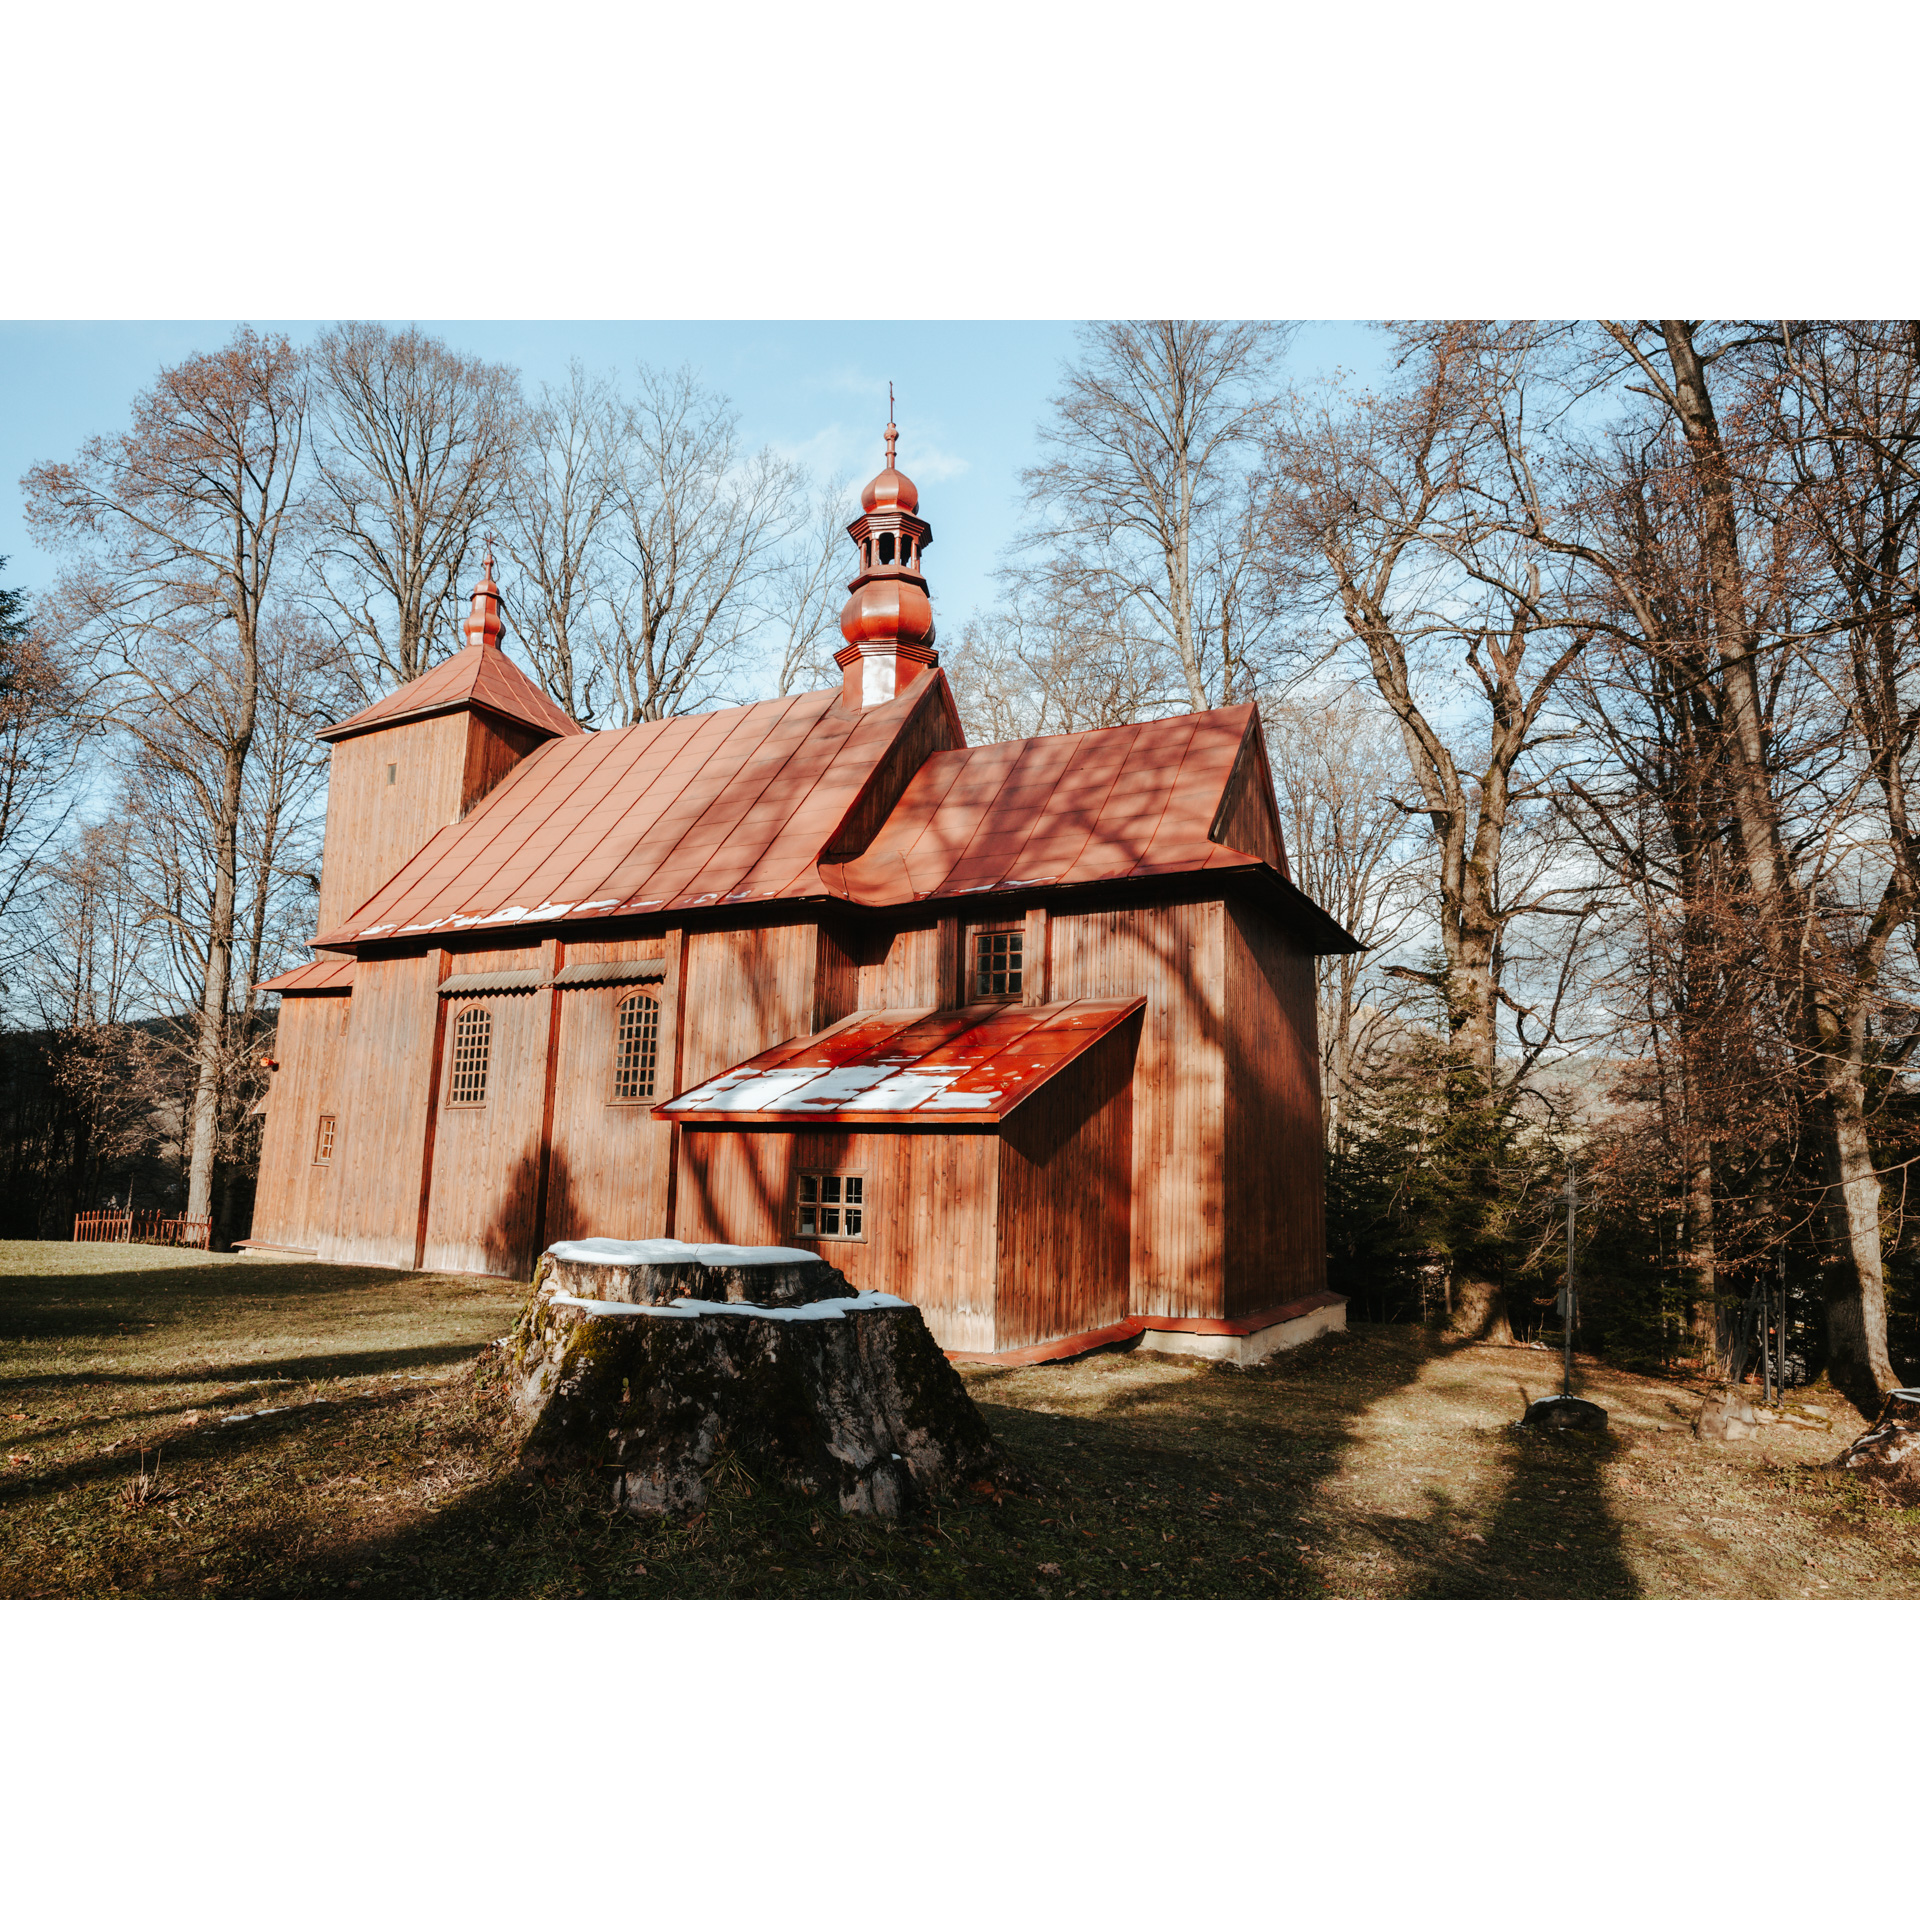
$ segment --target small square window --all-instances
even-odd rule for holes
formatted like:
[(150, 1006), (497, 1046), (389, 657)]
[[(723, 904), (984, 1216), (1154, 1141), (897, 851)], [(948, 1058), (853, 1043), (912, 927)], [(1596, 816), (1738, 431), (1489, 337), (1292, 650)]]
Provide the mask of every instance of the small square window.
[(333, 1157), (337, 1125), (336, 1116), (329, 1114), (321, 1114), (318, 1119), (314, 1156), (314, 1164), (319, 1165), (329, 1165)]
[(864, 1174), (803, 1173), (797, 1176), (795, 1195), (795, 1235), (803, 1238), (864, 1240)]
[(1023, 933), (1019, 931), (989, 931), (974, 933), (971, 998), (980, 999), (1018, 998), (1023, 991)]

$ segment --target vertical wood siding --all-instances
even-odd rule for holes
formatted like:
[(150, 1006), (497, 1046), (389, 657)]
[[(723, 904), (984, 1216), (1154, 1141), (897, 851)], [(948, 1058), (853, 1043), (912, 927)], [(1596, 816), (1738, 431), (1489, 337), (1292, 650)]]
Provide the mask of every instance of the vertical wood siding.
[(857, 1001), (858, 1008), (888, 1010), (939, 1005), (939, 923), (930, 918), (890, 929), (881, 929), (869, 934), (862, 958)]
[(279, 1065), (267, 1104), (251, 1237), (284, 1246), (316, 1248), (323, 1202), (337, 1174), (338, 1128), (335, 1161), (321, 1167), (313, 1162), (320, 1114), (337, 1112), (335, 1088), (350, 1006), (349, 995), (295, 996), (283, 1000), (273, 1049)]
[(333, 1260), (411, 1266), (415, 1256), (439, 1004), (441, 952), (431, 951), (417, 956), (364, 960), (355, 967), (352, 1008), (338, 1070), (339, 1131), (331, 1186), (322, 1199), (317, 1242), (321, 1257)]
[(1257, 856), (1290, 877), (1271, 774), (1257, 722), (1249, 731), (1225, 787), (1213, 830), (1213, 837), (1224, 844)]
[[(844, 1273), (852, 1285), (897, 1293), (920, 1307), (937, 1341), (955, 1350), (990, 1351), (994, 1346), (993, 1284), (998, 1141), (989, 1131), (888, 1133), (839, 1127), (723, 1130), (694, 1126), (680, 1128), (682, 1147), (677, 1187), (678, 1236), (684, 1239), (802, 1246), (818, 1252)], [(861, 1242), (797, 1239), (790, 1210), (794, 1175), (802, 1171), (860, 1171), (868, 1181), (867, 1237)]]
[(681, 1076), (688, 1087), (784, 1040), (813, 1032), (820, 931), (811, 921), (784, 925), (686, 930), (688, 1018), (683, 1019)]
[[(598, 1236), (621, 1238), (661, 1237), (667, 1230), (667, 1178), (673, 1128), (652, 1117), (652, 1105), (616, 1104), (611, 1099), (618, 1005), (631, 984), (558, 990), (559, 1026), (547, 1207), (541, 1242)], [(656, 1064), (656, 1099), (665, 1098), (671, 1067), (670, 1037), (662, 1027)], [(585, 958), (580, 948), (568, 947), (567, 961)], [(652, 955), (605, 954), (596, 958), (644, 958)]]
[[(485, 1101), (473, 1107), (447, 1104), (450, 1068), (443, 1056), (438, 1110), (435, 1120), (432, 1181), (422, 1264), (429, 1270), (485, 1272), (529, 1279), (541, 1236), (536, 1211), (550, 1001), (546, 991), (494, 994), (451, 1001), (441, 1048), (451, 1050), (455, 1013), (480, 1006), (493, 1015)], [(527, 964), (525, 952), (459, 956), (465, 973)]]
[[(451, 714), (381, 730), (333, 743), (316, 930), (336, 929), (440, 829), (459, 817), (467, 749), (467, 715)], [(386, 767), (395, 767), (394, 784), (387, 785)]]
[[(455, 822), (537, 746), (542, 737), (507, 720), (471, 710), (416, 720), (339, 741), (332, 745), (317, 931), (333, 931), (376, 892), (440, 829)], [(394, 767), (393, 785), (386, 783), (388, 766)]]
[(999, 1154), (994, 1332), (997, 1349), (1013, 1349), (1116, 1323), (1130, 1312), (1130, 1221), (1133, 1070), (1140, 1022), (1129, 1020), (1018, 1107), (1001, 1126)]
[(1055, 912), (1050, 919), (1052, 998), (1148, 996), (1134, 1080), (1130, 1312), (1177, 1317), (1218, 1317), (1224, 1312), (1224, 1148), (1228, 1006), (1224, 982), (1223, 902), (1203, 900), (1088, 913)]
[(1226, 927), (1228, 995), (1234, 1016), (1229, 1029), (1225, 1171), (1227, 1203), (1226, 1314), (1251, 1314), (1325, 1289), (1324, 1172), (1313, 959), (1256, 907), (1235, 901), (1229, 908)]

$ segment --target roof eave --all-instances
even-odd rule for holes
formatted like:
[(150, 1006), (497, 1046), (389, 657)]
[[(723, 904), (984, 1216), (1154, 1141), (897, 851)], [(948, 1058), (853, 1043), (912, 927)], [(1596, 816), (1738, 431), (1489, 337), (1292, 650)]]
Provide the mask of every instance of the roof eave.
[(429, 718), (442, 717), (464, 711), (480, 711), (547, 739), (567, 737), (562, 731), (486, 700), (467, 696), (456, 700), (401, 710), (369, 719), (357, 716), (318, 731), (314, 737), (330, 743)]

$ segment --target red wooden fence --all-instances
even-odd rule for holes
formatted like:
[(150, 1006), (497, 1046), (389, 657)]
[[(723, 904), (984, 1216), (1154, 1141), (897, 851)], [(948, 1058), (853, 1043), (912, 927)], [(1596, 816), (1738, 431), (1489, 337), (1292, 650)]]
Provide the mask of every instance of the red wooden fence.
[(211, 1217), (168, 1216), (155, 1211), (101, 1210), (76, 1214), (73, 1235), (74, 1242), (138, 1243), (201, 1250), (210, 1250)]

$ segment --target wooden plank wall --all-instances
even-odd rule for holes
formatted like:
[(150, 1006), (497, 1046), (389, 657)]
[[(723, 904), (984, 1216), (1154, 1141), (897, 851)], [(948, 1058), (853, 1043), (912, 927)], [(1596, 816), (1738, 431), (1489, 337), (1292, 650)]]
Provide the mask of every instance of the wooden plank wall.
[(1229, 906), (1226, 928), (1227, 994), (1235, 1015), (1229, 1033), (1225, 1175), (1227, 1201), (1226, 1314), (1248, 1315), (1325, 1289), (1324, 1168), (1314, 960), (1256, 906), (1236, 901)]
[(316, 1248), (321, 1205), (334, 1177), (334, 1164), (314, 1164), (319, 1115), (337, 1111), (334, 1088), (350, 1007), (349, 995), (290, 995), (281, 1002), (273, 1054), (280, 1064), (267, 1100), (251, 1237), (291, 1247)]
[[(546, 1215), (539, 1242), (588, 1237), (643, 1238), (664, 1236), (667, 1229), (667, 1184), (673, 1129), (652, 1117), (652, 1102), (615, 1104), (611, 1099), (618, 1005), (635, 983), (558, 990), (559, 1020)], [(659, 938), (567, 943), (562, 964), (665, 957), (666, 940)], [(661, 991), (663, 1025), (659, 1037), (655, 1101), (668, 1097), (673, 1043), (664, 1023), (671, 1017), (670, 996)]]
[(887, 1010), (940, 1005), (940, 924), (934, 917), (869, 932), (863, 949), (858, 986), (857, 1008)]
[[(428, 1270), (495, 1273), (529, 1279), (540, 1233), (537, 1209), (551, 989), (448, 998), (441, 1012), (440, 1059), (433, 1133), (432, 1175), (420, 1263)], [(454, 1023), (459, 1012), (474, 1005), (486, 1008), (493, 1016), (486, 1101), (473, 1107), (447, 1105)], [(539, 941), (527, 939), (498, 947), (449, 953), (446, 978), (505, 970), (544, 970), (545, 958)]]
[(682, 1031), (682, 1085), (691, 1086), (786, 1039), (813, 1032), (821, 932), (813, 922), (782, 925), (687, 929), (687, 1014)]
[(1217, 899), (1079, 913), (1056, 911), (1049, 918), (1052, 998), (1148, 996), (1134, 1079), (1130, 1312), (1159, 1316), (1218, 1317), (1224, 1312), (1224, 1146), (1228, 1009), (1224, 975), (1224, 904)]
[[(937, 1341), (954, 1350), (989, 1351), (995, 1347), (993, 1296), (997, 1139), (989, 1130), (916, 1130), (910, 1133), (835, 1127), (724, 1130), (693, 1125), (681, 1128), (681, 1162), (677, 1183), (677, 1234), (683, 1240), (795, 1245), (816, 1249), (858, 1287), (894, 1292), (919, 1304)], [(862, 1242), (799, 1241), (792, 1231), (791, 1198), (794, 1175), (801, 1170), (861, 1172), (868, 1182), (867, 1238)]]
[[(395, 874), (438, 830), (454, 822), (544, 741), (544, 737), (499, 717), (468, 711), (409, 721), (332, 744), (327, 815), (316, 931), (333, 930)], [(387, 767), (394, 767), (393, 785), (387, 783)]]
[(469, 723), (463, 774), (457, 802), (459, 818), (467, 812), (523, 760), (550, 737), (496, 715), (475, 711), (464, 716)]
[[(376, 731), (333, 743), (316, 932), (336, 929), (438, 831), (459, 817), (468, 750), (469, 716), (457, 712)], [(394, 766), (394, 784), (387, 785), (387, 766)]]
[(997, 1349), (1013, 1349), (1115, 1324), (1129, 1314), (1132, 1091), (1140, 1022), (1133, 1019), (1106, 1036), (1082, 1058), (1020, 1105), (1002, 1125), (999, 1144), (994, 1332)]
[(438, 987), (445, 955), (434, 949), (419, 955), (361, 960), (355, 970), (352, 1009), (340, 1055), (338, 1090), (340, 1130), (330, 1191), (324, 1198), (316, 1238), (320, 1255), (329, 1260), (413, 1266), (418, 1245), (420, 1202), (432, 1104), (438, 1093), (435, 1069), (440, 1006)]
[(1257, 722), (1249, 731), (1224, 790), (1214, 836), (1224, 844), (1259, 857), (1290, 878), (1272, 779)]

